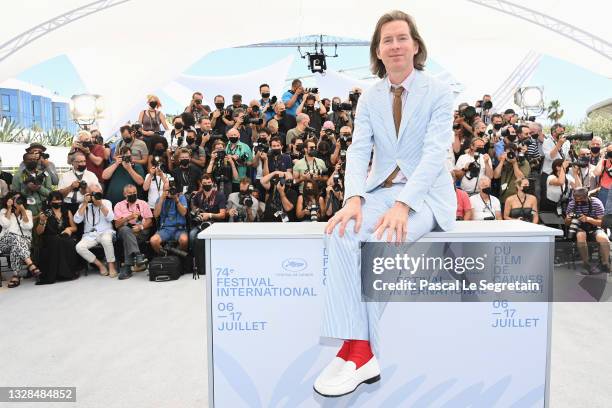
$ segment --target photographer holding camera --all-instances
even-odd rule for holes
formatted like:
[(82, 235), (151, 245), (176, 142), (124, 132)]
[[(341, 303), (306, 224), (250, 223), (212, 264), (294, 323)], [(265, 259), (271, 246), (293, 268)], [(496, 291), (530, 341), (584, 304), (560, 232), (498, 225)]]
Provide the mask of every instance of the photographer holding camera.
[[(103, 198), (102, 191), (99, 185), (90, 186), (91, 192), (86, 195), (83, 202), (74, 216), (74, 222), (77, 224), (84, 222), (84, 233), (76, 248), (77, 253), (89, 263), (94, 263), (99, 270), (101, 275), (113, 278), (117, 277), (117, 272), (115, 268), (115, 256), (113, 243), (114, 233), (112, 222), (114, 218), (114, 214), (111, 202)], [(108, 265), (108, 270), (104, 265), (90, 250), (98, 244), (102, 245)]]
[(38, 153), (33, 152), (23, 154), (24, 169), (17, 171), (12, 181), (11, 190), (19, 192), (26, 203), (26, 207), (31, 211), (34, 216), (37, 216), (42, 209), (42, 206), (52, 189), (52, 183), (51, 178), (45, 170), (40, 169), (40, 162)]
[[(35, 160), (37, 161), (37, 165), (36, 169), (40, 172), (45, 172), (49, 176), (52, 185), (56, 185), (59, 181), (59, 177), (57, 173), (55, 164), (49, 160), (49, 154), (45, 153), (47, 148), (43, 145), (39, 143), (35, 142), (31, 143), (29, 147), (25, 149), (26, 153), (31, 153), (35, 155)], [(23, 160), (19, 167), (19, 171), (22, 171), (26, 169), (25, 162)]]
[(240, 138), (239, 131), (235, 128), (230, 128), (227, 133), (229, 143), (226, 147), (225, 154), (231, 157), (236, 167), (238, 173), (238, 177), (232, 179), (232, 192), (235, 192), (239, 190), (239, 185), (240, 179), (247, 177), (247, 170), (252, 166), (253, 156), (253, 152), (249, 146), (238, 139)]
[(68, 163), (71, 164), (75, 154), (79, 152), (86, 156), (86, 169), (95, 174), (100, 183), (102, 179), (102, 173), (104, 169), (104, 157), (105, 155), (104, 146), (94, 143), (93, 138), (93, 134), (87, 131), (83, 130), (78, 132), (76, 139), (68, 155)]
[[(316, 93), (310, 93), (306, 96), (298, 107), (297, 112), (306, 114), (309, 118), (310, 127), (314, 128), (316, 133), (319, 133), (323, 124), (327, 117), (327, 112), (324, 105), (320, 101), (320, 96), (318, 92)], [(319, 105), (315, 109), (315, 101)]]
[[(237, 108), (233, 110), (232, 116), (234, 121), (232, 125), (226, 127), (226, 135), (231, 130), (235, 130), (239, 132), (239, 141), (244, 144), (251, 148), (253, 144), (253, 134), (257, 135), (257, 126), (256, 124), (259, 119), (249, 118), (246, 114), (244, 109)], [(229, 134), (228, 137), (229, 140)]]
[(254, 188), (250, 183), (250, 179), (244, 177), (240, 182), (240, 188), (239, 192), (235, 192), (230, 194), (227, 201), (227, 208), (230, 222), (255, 222), (257, 217), (257, 212), (259, 205), (259, 201), (252, 195)]
[(599, 190), (598, 197), (605, 207), (608, 201), (609, 189), (612, 188), (612, 144), (607, 144), (606, 148), (600, 153), (601, 158), (593, 171), (594, 176), (599, 177)]
[(179, 166), (172, 171), (172, 175), (175, 181), (177, 190), (183, 194), (189, 194), (199, 189), (199, 182), (202, 175), (202, 171), (201, 168), (192, 163), (192, 151), (188, 148), (182, 148), (176, 151), (178, 154), (177, 158)]
[(8, 284), (9, 289), (19, 286), (21, 278), (19, 272), (22, 262), (26, 264), (29, 272), (35, 277), (39, 276), (41, 272), (31, 259), (31, 242), (33, 223), (33, 216), (31, 211), (27, 209), (24, 197), (18, 192), (9, 192), (5, 198), (4, 203), (4, 207), (0, 212), (0, 225), (2, 228), (2, 233), (0, 236), (0, 253), (9, 254), (10, 265), (13, 275)]
[(312, 222), (323, 220), (323, 216), (326, 209), (324, 199), (320, 196), (317, 184), (313, 180), (308, 180), (303, 183), (303, 193), (298, 195), (296, 206), (296, 217), (298, 221), (314, 221)]
[(291, 86), (291, 89), (285, 92), (282, 96), (282, 101), (285, 105), (286, 109), (286, 114), (295, 117), (298, 112), (298, 108), (302, 103), (305, 90), (304, 89), (301, 80), (297, 79), (293, 79)]
[(292, 174), (287, 172), (275, 171), (261, 178), (262, 185), (267, 192), (264, 212), (262, 221), (267, 222), (283, 222), (296, 221), (295, 214), (298, 193), (292, 188), (293, 184)]
[(160, 162), (154, 160), (149, 168), (149, 172), (146, 176), (143, 185), (143, 189), (147, 194), (147, 202), (151, 210), (154, 209), (156, 204), (164, 189), (168, 189), (168, 179), (165, 171)]
[(506, 146), (517, 142), (517, 128), (511, 125), (509, 125), (501, 129), (500, 136), (502, 137), (494, 144), (495, 152), (495, 157), (499, 158), (504, 152)]
[(559, 159), (569, 159), (570, 143), (564, 136), (565, 130), (562, 124), (556, 123), (551, 126), (551, 135), (546, 137), (543, 142), (542, 149), (544, 156), (541, 175), (540, 177), (541, 189), (541, 197), (546, 197), (547, 195), (546, 190), (548, 177), (552, 174), (553, 170), (552, 165), (554, 160)]
[(151, 237), (150, 244), (154, 251), (159, 254), (162, 253), (162, 244), (169, 241), (177, 241), (180, 249), (184, 251), (188, 250), (189, 239), (186, 228), (187, 228), (186, 218), (188, 210), (187, 198), (179, 191), (172, 181), (170, 180), (168, 188), (164, 190), (155, 207), (154, 214), (159, 226), (156, 234)]
[(555, 212), (560, 216), (566, 215), (565, 209), (571, 195), (571, 190), (580, 187), (580, 180), (575, 178), (578, 172), (577, 167), (573, 165), (571, 172), (567, 170), (571, 162), (560, 158), (554, 160), (552, 164), (552, 174), (547, 177), (546, 196), (540, 201), (540, 210)]
[(87, 170), (86, 159), (84, 153), (78, 152), (73, 155), (72, 166), (72, 170), (61, 174), (58, 186), (58, 190), (62, 194), (65, 205), (74, 215), (84, 199), (84, 195), (88, 192), (88, 186), (99, 185), (98, 179), (95, 174)]
[(259, 90), (261, 97), (259, 102), (265, 115), (265, 122), (267, 122), (273, 118), (275, 114), (274, 107), (277, 101), (277, 96), (270, 97), (270, 86), (266, 83), (259, 85)]
[(184, 109), (184, 112), (188, 112), (193, 115), (196, 123), (199, 123), (202, 117), (207, 117), (208, 113), (202, 104), (203, 100), (203, 94), (197, 91), (192, 94), (192, 98), (189, 105)]
[(74, 222), (72, 212), (63, 205), (64, 196), (58, 191), (54, 191), (49, 194), (46, 206), (46, 210), (39, 215), (38, 224), (35, 229), (36, 234), (41, 237), (40, 247), (45, 249), (39, 252), (39, 261), (41, 272), (37, 284), (51, 284), (59, 280), (70, 280), (78, 278), (79, 260), (76, 251), (76, 241), (74, 237), (78, 229)]
[(176, 164), (180, 163), (180, 159), (179, 156), (185, 149), (190, 150), (191, 154), (190, 159), (190, 163), (194, 166), (198, 167), (199, 169), (203, 169), (205, 167), (206, 159), (206, 153), (203, 147), (196, 144), (197, 132), (193, 129), (187, 129), (186, 134), (185, 144), (183, 147), (179, 148), (174, 151), (173, 160), (169, 161), (171, 171), (176, 168)]
[[(580, 187), (574, 190), (573, 196), (567, 207), (567, 215), (565, 219), (565, 223), (568, 227), (567, 235), (570, 240), (576, 238), (577, 248), (583, 263), (583, 275), (595, 274), (604, 272), (609, 274), (609, 261), (610, 243), (606, 233), (601, 227), (604, 213), (604, 206), (598, 198), (588, 196), (588, 188)], [(600, 250), (599, 250), (601, 265), (590, 265), (587, 243), (587, 239), (594, 240), (599, 244)]]
[(225, 135), (226, 126), (230, 126), (234, 124), (231, 120), (231, 117), (227, 118), (227, 113), (225, 109), (225, 101), (223, 95), (217, 95), (214, 99), (214, 104), (216, 108), (210, 115), (212, 129), (214, 134)]
[(238, 178), (238, 172), (234, 161), (231, 156), (226, 155), (225, 148), (225, 143), (220, 138), (213, 143), (213, 149), (206, 173), (211, 174), (218, 190), (223, 191), (227, 198), (232, 191), (232, 180)]
[(500, 199), (501, 203), (505, 203), (506, 199), (517, 193), (517, 185), (514, 181), (528, 177), (530, 172), (530, 166), (528, 161), (525, 156), (526, 147), (513, 144), (505, 144), (504, 151), (499, 157), (499, 162), (494, 171), (493, 178), (500, 179)]
[(303, 192), (303, 182), (309, 180), (313, 181), (319, 185), (324, 183), (328, 180), (327, 172), (327, 168), (323, 160), (316, 157), (317, 150), (315, 141), (313, 139), (306, 141), (306, 154), (304, 158), (294, 163), (293, 171), (294, 179), (294, 184), (299, 185), (299, 191)]
[(304, 150), (305, 145), (304, 140), (300, 138), (293, 137), (290, 144), (288, 146), (288, 154), (290, 155), (293, 165), (298, 161), (305, 157), (305, 148)]
[(460, 156), (457, 161), (454, 169), (456, 178), (461, 180), (461, 189), (470, 195), (473, 195), (479, 192), (479, 179), (485, 176), (489, 179), (493, 177), (493, 172), (491, 159), (485, 151), (485, 141), (481, 138), (473, 138), (468, 152)]
[(120, 128), (122, 139), (115, 147), (115, 161), (117, 158), (118, 152), (121, 152), (123, 147), (129, 148), (132, 158), (131, 157), (132, 163), (137, 164), (142, 166), (146, 166), (148, 162), (148, 152), (149, 150), (145, 142), (135, 137), (136, 131), (133, 126), (125, 125)]
[(529, 180), (526, 178), (520, 178), (513, 181), (514, 186), (515, 184), (516, 194), (509, 196), (506, 200), (504, 206), (504, 219), (509, 220), (516, 219), (537, 224), (539, 220), (538, 215), (538, 206), (536, 196), (526, 193), (529, 189)]
[(343, 126), (340, 130), (339, 137), (336, 142), (334, 152), (331, 157), (331, 164), (334, 165), (338, 164), (339, 162), (345, 164), (346, 151), (347, 151), (352, 142), (352, 132), (350, 126)]
[(345, 164), (341, 163), (337, 163), (334, 168), (334, 171), (327, 181), (324, 212), (328, 218), (332, 216), (341, 209), (344, 198), (344, 168)]
[(121, 280), (126, 279), (132, 276), (131, 266), (135, 266), (139, 267), (146, 263), (145, 257), (140, 253), (140, 246), (145, 244), (150, 234), (150, 229), (153, 224), (153, 215), (149, 206), (146, 202), (138, 199), (136, 186), (129, 184), (124, 187), (124, 200), (116, 204), (114, 210), (114, 224), (119, 239), (123, 247), (124, 262), (120, 269), (119, 278)]
[(104, 171), (102, 176), (107, 183), (106, 198), (108, 198), (113, 205), (124, 199), (123, 190), (127, 184), (134, 184), (138, 186), (142, 186), (144, 182), (145, 172), (143, 165), (132, 163), (132, 154), (129, 146), (124, 146), (119, 149), (119, 154), (115, 156), (115, 161), (108, 167)]
[(479, 179), (479, 193), (474, 195), (470, 196), (470, 202), (472, 209), (472, 220), (499, 220), (503, 219), (501, 211), (501, 204), (497, 197), (492, 195), (491, 186), (491, 180), (486, 176), (481, 176)]
[(346, 103), (342, 103), (339, 97), (332, 98), (330, 109), (326, 108), (328, 113), (327, 120), (331, 121), (334, 125), (335, 132), (339, 133), (342, 127), (347, 126), (352, 129), (353, 123), (351, 116), (352, 109), (352, 105), (350, 102)]
[(165, 131), (169, 131), (169, 127), (164, 114), (161, 110), (161, 103), (158, 97), (154, 95), (147, 95), (147, 102), (148, 108), (140, 112), (138, 119), (138, 123), (142, 124), (141, 132), (144, 137), (144, 141), (148, 144), (151, 137), (156, 135), (158, 136), (162, 135), (161, 126)]
[(598, 136), (594, 136), (589, 142), (588, 147), (591, 153), (591, 161), (590, 163), (595, 166), (599, 163), (601, 151), (602, 144), (603, 142), (602, 138)]

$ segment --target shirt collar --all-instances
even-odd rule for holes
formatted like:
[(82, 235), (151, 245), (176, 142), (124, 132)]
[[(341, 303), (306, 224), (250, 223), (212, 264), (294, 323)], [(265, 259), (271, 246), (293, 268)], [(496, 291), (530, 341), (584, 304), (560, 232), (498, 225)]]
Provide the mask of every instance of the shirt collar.
[[(409, 75), (404, 79), (400, 85), (409, 93), (414, 82), (416, 76), (415, 73), (416, 69), (414, 67), (413, 69)], [(392, 85), (389, 79), (388, 74), (385, 78), (387, 89), (391, 90), (391, 87), (397, 87), (394, 85)]]

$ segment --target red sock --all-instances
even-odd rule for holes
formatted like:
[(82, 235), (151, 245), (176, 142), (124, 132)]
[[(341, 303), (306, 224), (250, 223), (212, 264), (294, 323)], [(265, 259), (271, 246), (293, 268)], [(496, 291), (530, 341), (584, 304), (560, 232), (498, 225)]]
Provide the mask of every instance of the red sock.
[(339, 357), (346, 361), (348, 358), (350, 351), (351, 340), (345, 340), (342, 346), (337, 354), (337, 357)]
[(359, 368), (369, 361), (373, 356), (369, 341), (363, 340), (350, 340), (350, 352), (347, 361), (351, 361), (355, 363), (357, 369)]

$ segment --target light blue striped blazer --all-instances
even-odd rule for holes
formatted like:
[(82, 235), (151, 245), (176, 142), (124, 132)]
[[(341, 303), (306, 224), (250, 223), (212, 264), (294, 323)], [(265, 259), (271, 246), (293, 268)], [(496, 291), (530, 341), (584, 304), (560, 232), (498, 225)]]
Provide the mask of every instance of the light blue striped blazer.
[[(362, 196), (378, 187), (394, 169), (397, 164), (408, 180), (397, 199), (405, 203), (417, 213), (426, 204), (431, 208), (438, 224), (444, 231), (454, 227), (456, 212), (456, 198), (450, 174), (445, 168), (445, 160), (452, 141), (452, 129), (454, 96), (449, 86), (421, 71), (415, 70), (415, 77), (403, 108), (399, 134), (396, 138), (391, 102), (390, 90), (384, 78), (365, 91), (358, 101), (352, 143), (348, 148), (345, 178), (345, 200), (355, 195)], [(368, 165), (372, 148), (374, 148), (374, 155), (371, 173), (367, 173)]]

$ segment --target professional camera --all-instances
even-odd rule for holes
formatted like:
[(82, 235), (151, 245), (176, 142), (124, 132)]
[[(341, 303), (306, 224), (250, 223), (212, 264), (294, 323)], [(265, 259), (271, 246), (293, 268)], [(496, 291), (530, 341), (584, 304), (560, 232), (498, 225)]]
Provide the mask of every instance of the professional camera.
[(580, 141), (589, 141), (593, 139), (593, 132), (589, 132), (587, 133), (577, 133), (570, 135), (566, 136), (566, 140), (571, 141), (577, 140)]
[(171, 197), (175, 196), (177, 193), (177, 189), (175, 180), (172, 178), (173, 179), (169, 179), (169, 183), (168, 196)]
[(476, 109), (472, 106), (468, 106), (459, 112), (460, 116), (464, 118), (464, 120), (470, 123), (471, 123), (474, 118), (477, 114)]
[(351, 136), (340, 136), (339, 140), (340, 146), (340, 150), (342, 151), (346, 151), (348, 147), (348, 141), (353, 139), (352, 138)]
[(25, 179), (24, 184), (32, 183), (37, 185), (41, 185), (44, 181), (44, 180), (46, 173), (41, 173), (34, 176), (30, 175)]
[(310, 93), (314, 94), (318, 94), (319, 92), (318, 87), (313, 87), (315, 88), (305, 88), (304, 90), (306, 94)]
[(276, 96), (272, 96), (269, 101), (269, 105), (265, 112), (274, 112), (274, 107), (273, 107), (276, 103), (277, 102), (277, 98)]
[(351, 109), (352, 111), (352, 107), (357, 105), (361, 93), (357, 92), (350, 92), (349, 95), (349, 100), (352, 102)]
[(477, 102), (476, 100), (475, 108), (479, 108), (483, 111), (485, 111), (489, 110), (493, 107), (493, 103), (491, 101), (487, 101), (479, 100)]
[(241, 166), (245, 166), (247, 162), (248, 156), (245, 154), (241, 154), (236, 161), (236, 165)]
[(480, 164), (478, 161), (480, 156), (477, 152), (474, 155), (474, 161), (469, 164), (468, 167), (465, 177), (469, 180), (476, 178), (479, 176), (481, 168)]
[(263, 123), (263, 119), (261, 118), (256, 118), (246, 117), (246, 115), (243, 119), (243, 123), (251, 125), (252, 124), (258, 125), (262, 125)]
[(203, 221), (199, 217), (202, 213), (203, 215), (203, 211), (199, 209), (195, 209), (195, 210), (190, 211), (190, 215), (191, 223), (193, 227), (197, 227), (201, 230), (205, 229), (212, 225), (214, 221), (210, 220)]
[(340, 179), (341, 179), (340, 175), (336, 173), (336, 174), (333, 175), (333, 189), (335, 192), (339, 192), (342, 190), (342, 186), (340, 183)]
[(577, 166), (581, 168), (585, 168), (589, 166), (590, 164), (590, 158), (588, 157), (578, 157), (576, 160), (571, 162), (570, 165), (573, 166)]
[(341, 103), (337, 105), (338, 109), (336, 110), (341, 111), (351, 111), (352, 109), (352, 103), (350, 103), (344, 102), (346, 103)]
[(315, 129), (311, 127), (307, 126), (305, 127), (304, 136), (307, 137), (307, 138), (313, 136), (313, 137), (317, 137), (317, 133)]
[(328, 138), (336, 133), (334, 131), (333, 129), (324, 129), (324, 135), (322, 135), (327, 137), (325, 138)]
[(132, 129), (134, 132), (136, 136), (142, 136), (142, 124), (138, 122), (134, 122), (136, 123), (132, 124)]
[(268, 153), (270, 148), (268, 144), (264, 142), (254, 142), (253, 145), (253, 153), (256, 154), (260, 152)]
[(160, 156), (154, 156), (151, 161), (151, 166), (155, 168), (157, 168), (159, 167), (161, 163), (161, 159)]
[(77, 190), (79, 189), (83, 189), (83, 190), (87, 188), (88, 185), (86, 181), (85, 180), (81, 180), (79, 183), (79, 188), (78, 186)]
[(572, 240), (575, 239), (578, 229), (584, 229), (582, 224), (584, 224), (579, 220), (580, 214), (571, 213), (567, 216), (571, 218), (570, 225), (568, 226), (567, 235), (568, 239)]
[(42, 159), (47, 160), (51, 157), (50, 156), (48, 153), (41, 153), (40, 155)]
[(310, 215), (310, 220), (313, 221), (318, 221), (318, 216), (319, 206), (315, 204), (313, 204), (308, 207), (308, 211)]
[(25, 199), (20, 195), (14, 198), (14, 205), (25, 205), (26, 203)]
[(93, 192), (92, 194), (91, 192), (91, 197), (97, 201), (102, 200), (103, 196), (102, 192)]
[(186, 257), (189, 255), (188, 252), (179, 249), (174, 247), (172, 247), (170, 243), (164, 243), (162, 247), (160, 252), (161, 252), (163, 256), (167, 256), (170, 254), (175, 255), (181, 257)]
[(129, 163), (131, 163), (131, 155), (123, 155), (122, 157), (121, 155), (122, 161), (122, 162)]

